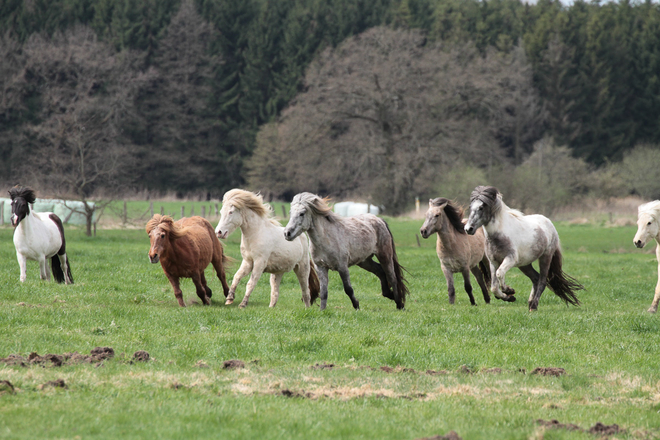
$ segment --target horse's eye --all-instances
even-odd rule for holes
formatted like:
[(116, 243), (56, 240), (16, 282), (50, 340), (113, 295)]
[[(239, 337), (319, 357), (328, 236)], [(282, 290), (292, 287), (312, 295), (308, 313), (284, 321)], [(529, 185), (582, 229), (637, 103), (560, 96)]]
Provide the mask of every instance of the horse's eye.
[(647, 225), (651, 225), (652, 223), (650, 220)]
[(439, 216), (439, 214), (437, 214), (433, 217), (438, 218)]
[(163, 233), (161, 233), (160, 237), (163, 238), (165, 238), (165, 234)]
[(305, 213), (306, 212), (302, 212), (298, 215), (301, 217), (303, 217)]

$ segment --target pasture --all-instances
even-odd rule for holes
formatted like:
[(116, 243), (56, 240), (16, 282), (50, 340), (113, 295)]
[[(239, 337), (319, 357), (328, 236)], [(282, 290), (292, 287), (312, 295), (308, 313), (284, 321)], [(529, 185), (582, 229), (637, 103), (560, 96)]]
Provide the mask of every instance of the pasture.
[[(517, 303), (494, 300), (488, 305), (476, 294), (477, 307), (471, 307), (457, 275), (456, 305), (448, 305), (446, 284), (435, 251), (435, 235), (417, 246), (415, 235), (423, 220), (389, 219), (401, 264), (406, 267), (411, 294), (403, 311), (397, 311), (391, 301), (381, 297), (378, 278), (358, 268), (351, 268), (351, 280), (362, 310), (354, 311), (337, 274), (331, 271), (327, 310), (304, 309), (299, 285), (293, 273), (284, 276), (278, 306), (270, 310), (268, 277), (263, 275), (246, 309), (224, 305), (219, 280), (207, 270), (207, 278), (214, 293), (210, 308), (200, 305), (191, 280), (181, 282), (187, 309), (179, 307), (160, 265), (148, 263), (149, 240), (143, 229), (101, 230), (95, 238), (86, 237), (82, 229), (66, 228), (67, 248), (75, 284), (68, 286), (39, 281), (37, 263), (28, 261), (27, 281), (21, 285), (10, 229), (0, 227), (0, 356), (76, 352), (87, 355), (97, 346), (114, 348), (115, 357), (101, 362), (21, 367), (0, 363), (0, 380), (10, 380), (16, 392), (0, 387), (0, 438), (263, 438), (267, 439), (348, 438), (410, 439), (442, 435), (454, 429), (462, 439), (593, 439), (601, 437), (585, 431), (597, 423), (616, 424), (623, 430), (608, 438), (629, 439), (660, 439), (660, 316), (647, 313), (657, 278), (653, 246), (638, 251), (631, 242), (637, 228), (558, 224), (567, 272), (584, 284), (587, 290), (579, 293), (581, 307), (568, 307), (547, 289), (536, 313), (526, 311), (531, 282), (516, 268), (507, 273), (507, 281), (516, 291)], [(225, 253), (236, 259), (226, 274), (231, 277), (240, 265), (238, 230), (225, 243)], [(578, 425), (582, 430), (543, 427), (537, 419)], [(562, 376), (531, 374), (536, 367), (564, 368)], [(152, 358), (147, 362), (132, 361), (134, 351), (146, 350)], [(243, 360), (245, 368), (224, 368), (224, 360)], [(62, 378), (67, 388), (42, 385)], [(237, 300), (244, 296), (246, 279), (236, 291)]]

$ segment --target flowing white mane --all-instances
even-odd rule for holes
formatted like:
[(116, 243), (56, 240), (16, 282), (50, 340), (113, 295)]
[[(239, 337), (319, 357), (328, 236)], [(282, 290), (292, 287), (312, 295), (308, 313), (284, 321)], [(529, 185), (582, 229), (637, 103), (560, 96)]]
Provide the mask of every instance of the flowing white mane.
[(660, 216), (660, 200), (657, 200), (643, 204), (638, 207), (638, 214), (648, 214), (659, 220)]
[(274, 212), (272, 207), (267, 203), (263, 203), (263, 197), (259, 194), (252, 193), (252, 192), (240, 189), (233, 189), (224, 194), (223, 200), (223, 204), (229, 203), (239, 210), (249, 209), (251, 210), (261, 217), (267, 219), (274, 225), (281, 226), (279, 222), (274, 217)]

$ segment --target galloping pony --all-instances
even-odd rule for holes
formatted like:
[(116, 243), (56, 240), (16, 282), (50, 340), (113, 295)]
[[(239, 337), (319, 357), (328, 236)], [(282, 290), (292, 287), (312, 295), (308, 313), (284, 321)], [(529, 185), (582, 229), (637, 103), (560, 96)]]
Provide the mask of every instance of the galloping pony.
[[(502, 201), (502, 197), (498, 190), (491, 186), (477, 186), (471, 195), (470, 214), (464, 230), (472, 236), (483, 225), (486, 238), (486, 252), (489, 260), (492, 277), (492, 292), (498, 298), (508, 300), (510, 296), (500, 290), (500, 286), (504, 285), (506, 273), (513, 267), (518, 267), (534, 284), (528, 301), (529, 311), (537, 310), (539, 300), (546, 285), (567, 304), (580, 305), (575, 291), (585, 288), (573, 278), (564, 273), (562, 269), (562, 256), (558, 234), (552, 222), (542, 215), (524, 215), (519, 211), (510, 208)], [(539, 273), (533, 268), (532, 263), (539, 260)]]
[(30, 209), (30, 205), (36, 201), (36, 194), (31, 188), (18, 186), (9, 190), (11, 201), (11, 223), (15, 229), (13, 238), (20, 270), (20, 281), (24, 282), (26, 278), (26, 260), (34, 260), (39, 262), (40, 272), (40, 278), (50, 281), (51, 277), (46, 260), (50, 258), (54, 278), (59, 283), (74, 284), (66, 249), (66, 244), (62, 222), (58, 216), (51, 212), (37, 213)]
[(648, 312), (653, 313), (657, 312), (658, 304), (660, 301), (660, 227), (659, 223), (660, 217), (660, 199), (638, 206), (638, 230), (633, 240), (636, 247), (642, 249), (650, 240), (655, 239), (657, 244), (656, 249), (656, 256), (658, 263), (658, 281), (655, 290), (654, 298)]
[(476, 305), (470, 281), (470, 270), (475, 277), (484, 297), (485, 303), (490, 303), (490, 297), (487, 286), (491, 277), (488, 259), (485, 254), (485, 237), (481, 228), (473, 235), (467, 235), (464, 229), (463, 208), (456, 205), (446, 198), (429, 199), (429, 208), (420, 232), (424, 239), (429, 238), (432, 234), (437, 233), (436, 252), (446, 279), (450, 305), (455, 303), (454, 273), (462, 273), (465, 289), (472, 305)]
[[(350, 299), (354, 308), (359, 310), (359, 303), (354, 294), (349, 275), (349, 266), (356, 265), (378, 276), (381, 283), (382, 295), (395, 301), (397, 309), (404, 309), (405, 301), (408, 291), (402, 271), (403, 268), (399, 265), (392, 235), (386, 223), (381, 219), (371, 214), (363, 214), (352, 217), (344, 218), (333, 212), (325, 200), (316, 195), (305, 192), (296, 195), (293, 199), (290, 210), (290, 219), (284, 230), (284, 235), (287, 240), (292, 241), (304, 232), (308, 233), (311, 243), (311, 252), (320, 282), (321, 311), (326, 308), (328, 291), (328, 270), (334, 270), (339, 272), (345, 292)], [(378, 263), (373, 260), (373, 256), (378, 257)]]
[(173, 288), (175, 297), (181, 307), (185, 307), (179, 283), (179, 278), (191, 278), (196, 288), (196, 292), (204, 305), (210, 305), (212, 291), (207, 284), (204, 271), (208, 265), (212, 264), (222, 284), (225, 296), (227, 296), (229, 288), (226, 281), (225, 266), (228, 260), (224, 255), (222, 245), (216, 237), (212, 226), (206, 219), (196, 216), (188, 218), (183, 218), (175, 222), (171, 217), (156, 214), (147, 222), (146, 231), (150, 238), (151, 245), (148, 256), (152, 264), (160, 262), (163, 270)]
[(243, 259), (240, 267), (234, 276), (226, 302), (227, 305), (233, 303), (236, 289), (242, 278), (251, 272), (244, 297), (239, 307), (243, 308), (247, 306), (250, 296), (263, 272), (270, 273), (271, 296), (270, 307), (274, 307), (278, 301), (280, 284), (284, 274), (293, 270), (297, 277), (302, 290), (302, 299), (306, 307), (310, 307), (319, 295), (319, 281), (311, 260), (307, 236), (302, 235), (291, 241), (286, 240), (283, 233), (284, 228), (273, 217), (272, 209), (269, 204), (264, 204), (262, 196), (240, 189), (233, 189), (224, 194), (220, 221), (215, 230), (218, 238), (225, 239), (239, 227), (242, 233), (240, 250)]

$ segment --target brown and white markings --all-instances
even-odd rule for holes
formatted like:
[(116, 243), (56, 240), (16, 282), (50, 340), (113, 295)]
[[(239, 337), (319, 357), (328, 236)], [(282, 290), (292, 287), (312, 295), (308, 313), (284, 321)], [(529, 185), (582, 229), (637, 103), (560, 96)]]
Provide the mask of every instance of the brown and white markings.
[[(327, 201), (314, 194), (304, 192), (296, 195), (293, 199), (290, 210), (290, 219), (284, 230), (284, 236), (289, 242), (304, 232), (308, 233), (311, 243), (311, 252), (320, 283), (321, 310), (326, 309), (328, 290), (328, 270), (334, 270), (339, 272), (345, 292), (351, 301), (354, 308), (359, 310), (359, 305), (350, 282), (349, 266), (357, 265), (380, 278), (382, 295), (396, 302), (397, 309), (403, 309), (408, 291), (403, 274), (403, 269), (399, 264), (392, 235), (387, 225), (383, 220), (372, 214), (363, 214), (352, 217), (344, 218), (333, 212)], [(379, 262), (372, 260), (375, 255)]]
[(171, 217), (155, 214), (146, 225), (146, 231), (150, 238), (151, 246), (149, 252), (150, 262), (154, 264), (160, 262), (163, 270), (174, 290), (174, 294), (180, 306), (185, 307), (179, 283), (179, 278), (191, 278), (196, 288), (196, 292), (204, 305), (209, 305), (212, 292), (207, 284), (204, 271), (208, 265), (212, 264), (222, 284), (225, 297), (230, 289), (227, 284), (224, 267), (228, 259), (224, 256), (222, 245), (216, 237), (212, 226), (206, 219), (196, 216), (188, 218), (183, 218), (175, 222)]
[(656, 285), (654, 298), (648, 312), (652, 313), (656, 313), (660, 299), (660, 228), (659, 224), (660, 214), (660, 199), (638, 206), (638, 230), (633, 240), (635, 247), (642, 249), (650, 240), (655, 239), (657, 244), (656, 249), (656, 255), (658, 263), (658, 281)]
[(446, 279), (448, 289), (449, 303), (454, 305), (455, 299), (455, 292), (453, 274), (462, 273), (465, 289), (472, 305), (476, 305), (470, 280), (470, 271), (473, 273), (482, 292), (486, 304), (490, 303), (490, 297), (487, 286), (491, 277), (488, 259), (485, 254), (485, 237), (482, 229), (477, 230), (474, 235), (469, 235), (464, 231), (463, 209), (445, 198), (429, 199), (429, 208), (420, 231), (423, 238), (429, 238), (432, 234), (437, 233), (436, 252)]
[[(524, 215), (519, 211), (509, 208), (502, 200), (502, 196), (496, 188), (489, 186), (477, 186), (471, 195), (470, 214), (464, 230), (469, 234), (474, 234), (482, 225), (486, 238), (486, 252), (489, 260), (492, 277), (491, 290), (496, 297), (507, 300), (509, 296), (500, 289), (505, 284), (505, 274), (513, 267), (518, 267), (532, 281), (533, 285), (528, 302), (529, 310), (534, 312), (538, 307), (538, 303), (546, 285), (558, 296), (568, 304), (580, 305), (575, 292), (585, 288), (573, 278), (564, 273), (562, 269), (562, 257), (559, 238), (556, 229), (549, 219), (541, 215)], [(539, 273), (533, 268), (532, 263), (539, 260)]]
[(31, 188), (18, 186), (9, 190), (11, 200), (11, 223), (15, 229), (13, 238), (20, 270), (20, 281), (24, 282), (26, 278), (26, 260), (34, 260), (39, 262), (41, 279), (50, 280), (51, 276), (46, 260), (50, 257), (53, 276), (58, 283), (74, 284), (66, 249), (66, 243), (62, 223), (58, 216), (51, 212), (35, 213), (29, 206), (36, 201), (36, 194)]

